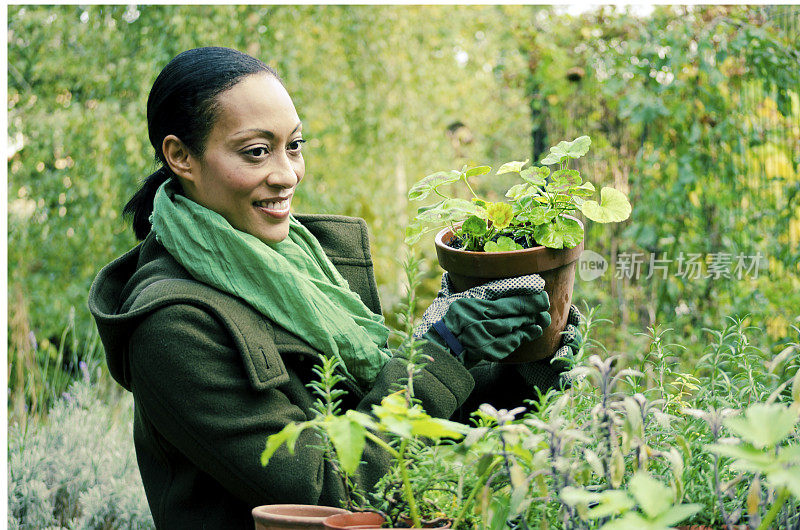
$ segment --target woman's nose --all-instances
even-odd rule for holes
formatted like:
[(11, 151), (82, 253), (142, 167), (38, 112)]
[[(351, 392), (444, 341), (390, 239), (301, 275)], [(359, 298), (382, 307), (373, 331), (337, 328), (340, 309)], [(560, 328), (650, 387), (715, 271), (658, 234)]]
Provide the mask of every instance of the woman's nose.
[(274, 165), (270, 168), (270, 172), (267, 178), (268, 185), (274, 187), (289, 188), (294, 186), (298, 183), (300, 178), (297, 174), (294, 166), (285, 153), (278, 155)]

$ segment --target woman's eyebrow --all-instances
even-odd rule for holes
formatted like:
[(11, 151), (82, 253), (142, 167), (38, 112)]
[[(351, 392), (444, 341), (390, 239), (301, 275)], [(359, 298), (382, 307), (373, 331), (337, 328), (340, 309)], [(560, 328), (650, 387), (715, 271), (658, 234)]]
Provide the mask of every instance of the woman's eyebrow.
[[(252, 133), (256, 133), (257, 135), (272, 139), (275, 137), (275, 134), (271, 131), (265, 129), (255, 128), (251, 128), (236, 132), (234, 135), (236, 137), (247, 135)], [(299, 122), (291, 132), (290, 135), (300, 130), (302, 126), (302, 122)]]

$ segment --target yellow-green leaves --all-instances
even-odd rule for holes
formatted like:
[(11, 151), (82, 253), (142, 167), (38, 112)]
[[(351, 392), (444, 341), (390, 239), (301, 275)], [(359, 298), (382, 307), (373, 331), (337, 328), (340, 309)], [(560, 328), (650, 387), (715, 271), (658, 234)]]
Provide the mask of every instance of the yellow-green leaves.
[(261, 459), (262, 466), (266, 466), (273, 455), (277, 451), (280, 446), (285, 444), (289, 453), (293, 455), (296, 441), (300, 434), (306, 427), (307, 423), (289, 423), (280, 432), (271, 435), (267, 438), (265, 450), (262, 452)]
[[(582, 488), (570, 486), (561, 489), (560, 496), (564, 503), (570, 506), (575, 506), (583, 519), (592, 519), (617, 515), (631, 509), (635, 506), (634, 502), (625, 491), (613, 490), (609, 490), (602, 492), (591, 492)], [(588, 508), (591, 504), (592, 508)]]
[(513, 209), (511, 204), (499, 202), (486, 203), (486, 210), (488, 214), (489, 220), (491, 220), (493, 228), (498, 229), (506, 228), (511, 222), (513, 218)]
[(722, 456), (733, 458), (732, 469), (763, 474), (767, 484), (775, 488), (785, 487), (800, 499), (800, 445), (784, 445), (794, 431), (799, 420), (797, 408), (776, 403), (756, 403), (746, 408), (743, 415), (725, 418), (722, 423), (739, 439), (737, 444), (719, 443), (706, 445), (707, 450)]
[(541, 160), (541, 164), (550, 165), (563, 162), (569, 159), (576, 159), (586, 155), (591, 144), (591, 139), (587, 136), (582, 136), (570, 142), (566, 141), (560, 141), (557, 145), (550, 148), (550, 152), (545, 158)]
[(508, 162), (504, 164), (497, 170), (496, 175), (515, 172), (520, 173), (524, 165), (528, 163), (529, 159), (524, 160), (526, 161), (516, 161)]
[(465, 172), (465, 176), (468, 177), (478, 176), (486, 174), (491, 171), (491, 166), (478, 166), (476, 167), (470, 168)]
[(441, 171), (428, 175), (418, 182), (409, 190), (408, 195), (409, 200), (420, 200), (424, 199), (439, 186), (457, 181), (461, 178), (461, 173), (452, 169), (451, 171)]
[(602, 187), (600, 195), (600, 202), (592, 200), (587, 200), (582, 203), (580, 208), (584, 215), (593, 221), (602, 223), (619, 222), (626, 220), (630, 215), (632, 208), (625, 194), (611, 187)]
[(747, 408), (743, 416), (737, 416), (726, 418), (723, 424), (737, 436), (759, 449), (773, 447), (784, 439), (794, 430), (794, 426), (798, 421), (798, 416), (796, 411), (776, 403), (757, 403)]
[(420, 436), (437, 440), (443, 438), (461, 438), (469, 430), (466, 426), (452, 421), (431, 417), (417, 404), (409, 405), (402, 392), (397, 392), (384, 397), (380, 405), (373, 405), (373, 413), (378, 419), (378, 428), (382, 431), (388, 431), (403, 438), (410, 438), (416, 436)]
[[(633, 529), (666, 530), (698, 512), (702, 507), (698, 504), (682, 504), (673, 501), (674, 497), (670, 488), (653, 478), (645, 472), (639, 471), (633, 475), (626, 490), (613, 489), (600, 492), (593, 492), (580, 488), (570, 486), (562, 489), (559, 495), (565, 504), (576, 507), (582, 519), (595, 519), (623, 514), (622, 517), (616, 518), (602, 526), (602, 530), (626, 530)], [(640, 512), (632, 511), (638, 505)]]
[(329, 416), (325, 422), (325, 429), (335, 449), (340, 464), (345, 473), (351, 474), (355, 473), (360, 462), (365, 445), (366, 429), (352, 418), (345, 416)]

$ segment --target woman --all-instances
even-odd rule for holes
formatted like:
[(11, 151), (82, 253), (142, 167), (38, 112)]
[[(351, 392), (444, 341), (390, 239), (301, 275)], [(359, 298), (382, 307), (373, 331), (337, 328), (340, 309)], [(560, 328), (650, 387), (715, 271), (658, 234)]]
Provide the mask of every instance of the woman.
[[(320, 442), (312, 431), (303, 432), (293, 456), (282, 450), (263, 468), (258, 460), (267, 436), (290, 422), (311, 418), (313, 397), (304, 385), (314, 378), (311, 370), (321, 355), (338, 357), (343, 363), (348, 393), (342, 406), (369, 412), (405, 373), (403, 354), (390, 355), (374, 279), (365, 224), (359, 219), (325, 215), (290, 216), (291, 199), (305, 172), (301, 121), (287, 92), (276, 73), (259, 60), (227, 48), (200, 48), (181, 53), (164, 68), (153, 85), (147, 104), (148, 133), (161, 168), (149, 177), (124, 209), (141, 244), (102, 269), (92, 286), (89, 304), (104, 343), (110, 374), (135, 396), (134, 443), (149, 505), (158, 528), (252, 528), (250, 510), (256, 505), (284, 502), (337, 505), (344, 494), (341, 484), (315, 445)], [(558, 382), (558, 371), (548, 361), (512, 366), (485, 361), (502, 359), (523, 340), (536, 338), (549, 323), (548, 304), (540, 277), (534, 275), (526, 286), (512, 290), (497, 288), (449, 297), (446, 276), (442, 294), (428, 311), (419, 335), (429, 340), (422, 348), (432, 359), (415, 381), (415, 393), (431, 415), (448, 418), (472, 411), (484, 400), (499, 406), (513, 406)], [(380, 448), (368, 446), (356, 480), (368, 488), (387, 470), (387, 461)]]

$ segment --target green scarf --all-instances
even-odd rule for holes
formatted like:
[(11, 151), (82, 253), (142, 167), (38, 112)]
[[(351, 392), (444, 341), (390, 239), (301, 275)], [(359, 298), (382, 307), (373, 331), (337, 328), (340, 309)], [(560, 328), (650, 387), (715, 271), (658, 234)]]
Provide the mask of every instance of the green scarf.
[(181, 194), (177, 185), (171, 178), (157, 189), (150, 222), (158, 240), (176, 260), (198, 280), (243, 299), (270, 320), (294, 334), (325, 355), (338, 357), (344, 363), (345, 371), (361, 385), (372, 383), (389, 357), (389, 351), (385, 347), (389, 331), (382, 316), (372, 313), (349, 287), (346, 281), (328, 259), (316, 238), (291, 215), (288, 238), (276, 244), (266, 244), (252, 235), (233, 228), (223, 216), (194, 202)]

